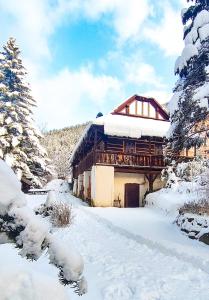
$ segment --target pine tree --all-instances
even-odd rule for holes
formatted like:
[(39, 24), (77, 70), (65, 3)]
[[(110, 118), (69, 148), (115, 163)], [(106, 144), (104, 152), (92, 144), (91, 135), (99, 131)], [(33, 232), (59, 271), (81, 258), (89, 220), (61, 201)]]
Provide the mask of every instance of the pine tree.
[(174, 95), (169, 104), (171, 124), (167, 148), (170, 155), (174, 156), (184, 149), (189, 149), (192, 147), (198, 148), (204, 143), (209, 131), (207, 119), (208, 114), (209, 94), (209, 0), (189, 0), (186, 2), (194, 2), (189, 8), (182, 10), (182, 22), (185, 26), (184, 29), (184, 38), (185, 46), (180, 57), (177, 59), (175, 67), (175, 74), (179, 74), (179, 78), (174, 89)]
[(50, 172), (46, 165), (47, 163), (47, 156), (45, 151), (40, 144), (41, 135), (35, 126), (33, 118), (32, 108), (37, 104), (31, 95), (31, 91), (29, 85), (26, 81), (27, 73), (20, 58), (20, 51), (14, 38), (10, 38), (0, 54), (0, 149), (1, 147), (0, 157), (6, 161), (13, 169), (18, 176), (19, 179), (28, 181), (36, 187), (41, 186), (45, 176)]

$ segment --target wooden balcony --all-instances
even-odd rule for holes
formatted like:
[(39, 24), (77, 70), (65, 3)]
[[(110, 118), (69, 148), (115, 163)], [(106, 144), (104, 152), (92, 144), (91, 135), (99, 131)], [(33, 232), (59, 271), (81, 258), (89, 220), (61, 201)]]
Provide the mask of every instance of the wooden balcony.
[(87, 170), (90, 170), (92, 166), (97, 164), (99, 165), (103, 165), (119, 167), (125, 167), (148, 168), (161, 169), (165, 166), (164, 159), (162, 155), (137, 154), (131, 153), (133, 154), (123, 154), (111, 152), (100, 151), (96, 150), (98, 151), (93, 151), (88, 154), (79, 164), (79, 165), (74, 168), (74, 178), (77, 178), (77, 176)]

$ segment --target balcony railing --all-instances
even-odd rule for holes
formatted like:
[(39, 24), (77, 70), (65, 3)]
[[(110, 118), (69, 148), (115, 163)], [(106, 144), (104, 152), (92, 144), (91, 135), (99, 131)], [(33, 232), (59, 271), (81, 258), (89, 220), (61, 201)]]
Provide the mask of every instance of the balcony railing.
[(95, 154), (97, 164), (111, 165), (118, 166), (136, 166), (141, 167), (139, 166), (146, 167), (164, 167), (164, 163), (163, 156), (161, 155), (154, 155), (144, 154), (146, 155), (140, 154), (120, 154), (116, 153), (100, 152), (97, 151)]
[(74, 175), (75, 179), (79, 174), (81, 174), (85, 171), (90, 169), (93, 165), (97, 164), (104, 165), (108, 165), (122, 167), (122, 166), (127, 167), (144, 167), (157, 168), (162, 169), (165, 165), (164, 160), (162, 155), (137, 154), (119, 154), (119, 153), (99, 151), (97, 150), (98, 151), (93, 151), (88, 154), (74, 169)]

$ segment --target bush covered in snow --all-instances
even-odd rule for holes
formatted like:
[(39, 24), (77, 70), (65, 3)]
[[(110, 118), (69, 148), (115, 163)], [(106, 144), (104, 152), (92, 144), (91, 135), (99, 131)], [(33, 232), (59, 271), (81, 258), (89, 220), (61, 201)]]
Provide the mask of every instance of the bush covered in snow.
[(204, 215), (205, 216), (199, 216), (195, 213), (196, 214), (186, 213), (182, 213), (177, 216), (176, 221), (177, 226), (179, 226), (181, 231), (185, 233), (188, 237), (192, 239), (196, 239), (204, 243), (209, 245), (209, 217)]
[(179, 210), (184, 209), (188, 211), (193, 212), (194, 210), (198, 212), (198, 205), (199, 207), (199, 211), (202, 211), (204, 205), (205, 209), (208, 204), (209, 200), (209, 161), (204, 159), (202, 160), (198, 159), (193, 161), (176, 164), (169, 166), (164, 170), (163, 174), (163, 178), (167, 180), (166, 187), (157, 192), (149, 194), (146, 198), (147, 205), (157, 207), (168, 213), (175, 212), (173, 213), (178, 213)]
[(39, 214), (45, 217), (50, 217), (50, 220), (53, 225), (57, 227), (62, 227), (70, 225), (73, 223), (74, 216), (73, 213), (72, 206), (64, 202), (59, 201), (59, 199), (57, 199), (56, 192), (54, 191), (49, 191), (47, 198), (45, 203), (40, 205), (41, 206), (34, 210), (37, 215)]
[(48, 222), (35, 214), (26, 205), (26, 201), (22, 192), (21, 193), (20, 184), (15, 175), (9, 167), (0, 159), (0, 178), (1, 182), (0, 189), (0, 244), (4, 243), (13, 242), (20, 251), (20, 255), (29, 259), (36, 260), (40, 257), (44, 250), (48, 248), (49, 258), (49, 262), (60, 268), (59, 276), (61, 281), (65, 284), (71, 284), (79, 295), (83, 294), (86, 290), (86, 280), (82, 277), (83, 267), (83, 261), (79, 253), (72, 248), (67, 247), (60, 241), (54, 238), (54, 237), (50, 232), (50, 226)]

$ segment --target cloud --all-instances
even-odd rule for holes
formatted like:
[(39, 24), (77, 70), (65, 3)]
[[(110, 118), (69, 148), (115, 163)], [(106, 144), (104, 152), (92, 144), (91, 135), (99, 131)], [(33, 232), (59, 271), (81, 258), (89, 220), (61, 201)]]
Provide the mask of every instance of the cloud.
[(79, 17), (83, 16), (85, 18), (95, 21), (104, 17), (108, 15), (108, 24), (113, 27), (117, 35), (120, 42), (125, 42), (127, 39), (132, 38), (138, 35), (143, 23), (151, 13), (151, 7), (147, 0), (108, 0), (103, 1), (93, 0), (60, 0), (60, 10), (67, 12), (75, 14)]
[(149, 41), (157, 45), (161, 49), (163, 50), (166, 56), (174, 56), (179, 55), (183, 47), (183, 26), (181, 22), (180, 11), (176, 11), (172, 6), (165, 2), (163, 16), (162, 20), (160, 24), (156, 26), (156, 23), (151, 24), (151, 25), (144, 29), (143, 36)]
[(125, 65), (125, 69), (127, 76), (127, 81), (136, 85), (142, 86), (143, 85), (147, 85), (151, 87), (152, 86), (156, 88), (164, 88), (165, 86), (162, 82), (161, 78), (157, 75), (155, 70), (153, 66), (147, 63), (143, 62), (131, 61), (133, 62), (126, 62)]
[(24, 49), (24, 55), (36, 58), (51, 58), (51, 52), (48, 43), (49, 38), (55, 31), (57, 27), (64, 23), (67, 23), (84, 18), (93, 21), (97, 21), (104, 18), (107, 24), (115, 30), (119, 41), (125, 42), (127, 39), (132, 38), (139, 34), (141, 28), (151, 11), (150, 5), (148, 5), (148, 0), (107, 0), (103, 1), (93, 0), (59, 0), (55, 1), (49, 0), (20, 0), (22, 1), (12, 0), (7, 1), (3, 0), (0, 0), (0, 19), (3, 20), (5, 15), (7, 16), (7, 27), (5, 28), (4, 23), (0, 21), (1, 26), (4, 30), (3, 38), (7, 40), (9, 35), (15, 36), (20, 42), (21, 48)]
[(160, 104), (163, 104), (168, 103), (171, 98), (172, 94), (173, 93), (171, 93), (166, 90), (151, 90), (147, 91), (143, 93), (142, 92), (142, 96), (155, 98)]
[(48, 45), (48, 38), (53, 30), (53, 26), (51, 20), (48, 15), (48, 9), (49, 9), (47, 1), (43, 0), (20, 0), (22, 1), (10, 0), (8, 1), (0, 0), (0, 16), (5, 15), (7, 16), (7, 26), (4, 30), (7, 36), (4, 38), (8, 39), (9, 36), (13, 36), (17, 38), (18, 41), (20, 41), (21, 48), (24, 49), (25, 55), (33, 58), (46, 57), (50, 57), (50, 51)]
[(50, 78), (43, 78), (33, 81), (34, 95), (38, 102), (38, 109), (37, 114), (39, 123), (46, 123), (48, 128), (59, 128), (90, 120), (105, 106), (106, 107), (117, 99), (122, 96), (122, 88), (119, 80), (110, 76), (102, 75), (96, 76), (87, 68), (83, 68), (75, 72), (73, 72), (66, 68)]

